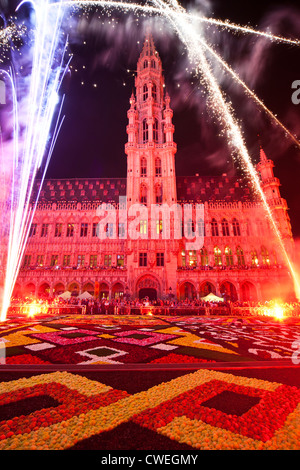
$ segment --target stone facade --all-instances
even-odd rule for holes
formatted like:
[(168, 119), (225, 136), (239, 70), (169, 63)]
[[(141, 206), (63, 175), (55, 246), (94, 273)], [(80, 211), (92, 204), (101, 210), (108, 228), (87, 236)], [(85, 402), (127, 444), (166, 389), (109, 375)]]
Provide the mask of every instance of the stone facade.
[[(87, 290), (97, 297), (117, 297), (122, 296), (160, 298), (199, 298), (211, 292), (233, 300), (260, 300), (289, 294), (292, 287), (283, 252), (261, 201), (242, 180), (231, 181), (225, 173), (218, 177), (198, 176), (178, 177), (175, 173), (175, 158), (177, 147), (173, 140), (174, 129), (169, 97), (165, 90), (161, 61), (151, 37), (147, 36), (137, 66), (135, 90), (130, 99), (127, 130), (128, 141), (125, 147), (127, 158), (127, 178), (102, 178), (47, 180), (43, 183), (23, 262), (16, 285), (16, 291), (38, 295), (53, 295), (69, 290), (76, 294)], [(280, 196), (280, 183), (273, 173), (273, 163), (261, 149), (260, 161), (257, 167), (264, 193), (289, 256), (293, 255), (293, 240), (286, 201)], [(162, 208), (190, 209), (191, 219), (184, 218), (182, 224), (170, 224), (170, 232), (164, 232), (166, 225)], [(204, 244), (189, 246), (190, 234), (194, 234)], [(178, 236), (178, 228), (183, 230), (183, 237)], [(157, 210), (155, 216), (151, 218), (151, 209)], [(107, 211), (109, 204), (111, 209), (109, 217)]]

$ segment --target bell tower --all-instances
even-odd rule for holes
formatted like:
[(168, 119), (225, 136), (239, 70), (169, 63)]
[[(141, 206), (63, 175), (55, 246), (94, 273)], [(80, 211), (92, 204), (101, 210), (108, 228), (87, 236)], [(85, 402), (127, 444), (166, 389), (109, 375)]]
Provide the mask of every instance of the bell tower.
[(282, 198), (280, 190), (281, 185), (279, 179), (274, 176), (273, 167), (274, 169), (274, 162), (266, 156), (265, 151), (260, 147), (260, 160), (257, 166), (261, 181), (261, 186), (267, 201), (271, 209), (279, 230), (283, 239), (284, 239), (286, 243), (290, 242), (291, 244), (293, 239), (292, 234), (290, 220), (288, 213), (288, 208), (286, 200)]
[(162, 72), (162, 63), (154, 44), (152, 36), (147, 34), (137, 65), (137, 74), (135, 80), (135, 90), (130, 97), (130, 108), (127, 113), (129, 122), (127, 127), (128, 141), (125, 146), (125, 151), (127, 155), (127, 206), (140, 203), (149, 207), (153, 204), (166, 204), (171, 205), (177, 203), (176, 188), (175, 161), (176, 145), (173, 140), (174, 128), (172, 122), (173, 112), (170, 107), (170, 99), (164, 88), (164, 80)]

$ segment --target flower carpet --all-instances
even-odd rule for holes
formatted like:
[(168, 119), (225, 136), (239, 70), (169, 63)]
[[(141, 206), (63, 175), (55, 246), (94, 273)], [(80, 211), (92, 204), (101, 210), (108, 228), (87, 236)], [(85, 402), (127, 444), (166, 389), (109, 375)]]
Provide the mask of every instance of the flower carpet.
[(15, 317), (0, 325), (0, 343), (2, 347), (0, 391), (0, 450), (7, 450), (164, 450), (181, 452), (205, 450), (300, 450), (300, 378), (298, 360), (300, 332), (300, 319), (289, 319), (279, 322), (272, 319), (246, 318), (162, 317), (57, 316), (28, 319)]
[(154, 317), (138, 316), (134, 317), (102, 316), (70, 316), (29, 320), (17, 316), (0, 326), (0, 345), (6, 364), (76, 364), (80, 365), (101, 364), (153, 364), (223, 362), (245, 362), (273, 360), (291, 361), (300, 338), (300, 319), (292, 319), (281, 322), (268, 319), (245, 318), (241, 319), (232, 318), (180, 317)]

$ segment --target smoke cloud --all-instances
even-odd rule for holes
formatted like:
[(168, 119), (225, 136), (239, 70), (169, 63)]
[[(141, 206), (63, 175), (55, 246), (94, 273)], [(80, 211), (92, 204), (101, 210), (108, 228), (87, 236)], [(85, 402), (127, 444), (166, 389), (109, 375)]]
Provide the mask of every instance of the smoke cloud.
[[(231, 159), (231, 150), (226, 147), (226, 140), (221, 138), (222, 131), (215, 122), (207, 104), (206, 91), (195, 75), (186, 50), (167, 20), (156, 16), (148, 17), (131, 13), (125, 14), (114, 12), (105, 17), (97, 13), (81, 16), (70, 37), (71, 44), (80, 44), (84, 38), (93, 46), (93, 56), (91, 62), (91, 74), (103, 66), (116, 71), (134, 68), (145, 37), (146, 31), (150, 28), (167, 72), (165, 76), (168, 91), (171, 97), (171, 104), (175, 112), (179, 116), (189, 110), (193, 113), (199, 129), (194, 142), (183, 143), (178, 151), (192, 156), (196, 164), (217, 170), (228, 167), (228, 163)], [(288, 83), (287, 66), (285, 72), (285, 81), (279, 77), (279, 67), (276, 61), (278, 54), (292, 53), (290, 46), (277, 44), (264, 37), (241, 33), (237, 35), (230, 31), (215, 25), (198, 23), (199, 30), (208, 42), (232, 68), (245, 83), (252, 90), (264, 101), (264, 94), (270, 95), (269, 88), (275, 90), (275, 81), (281, 89), (277, 93), (285, 96), (285, 101), (279, 102), (278, 95), (273, 101), (269, 95), (265, 103), (292, 133), (299, 136), (300, 126), (296, 108), (292, 104), (290, 87), (292, 80)], [(214, 74), (221, 88), (232, 103), (246, 139), (250, 154), (257, 158), (260, 139), (266, 151), (274, 160), (278, 159), (293, 145), (290, 139), (286, 138), (282, 130), (272, 122), (253, 100), (246, 95), (243, 89), (217, 61), (207, 54)], [(258, 25), (254, 25), (258, 30), (288, 37), (297, 37), (300, 26), (300, 11), (294, 8), (282, 6), (266, 12)], [(209, 17), (214, 15), (214, 3), (209, 0), (197, 0), (188, 11)]]

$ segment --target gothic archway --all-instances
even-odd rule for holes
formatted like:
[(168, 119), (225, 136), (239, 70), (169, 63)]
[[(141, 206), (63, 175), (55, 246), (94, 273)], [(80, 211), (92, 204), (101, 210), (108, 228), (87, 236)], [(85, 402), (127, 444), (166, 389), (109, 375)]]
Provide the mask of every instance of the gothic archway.
[(136, 286), (136, 293), (137, 295), (140, 299), (146, 297), (151, 297), (151, 300), (156, 300), (160, 295), (160, 284), (159, 282), (154, 276), (150, 275), (147, 275), (143, 276), (137, 281)]
[(107, 298), (109, 297), (109, 287), (107, 283), (103, 282), (101, 282), (99, 288), (99, 295), (100, 299)]
[(257, 292), (254, 284), (248, 281), (247, 281), (243, 283), (241, 287), (241, 300), (244, 302), (253, 301), (253, 302), (257, 301)]
[(14, 287), (13, 293), (12, 296), (13, 297), (17, 298), (22, 296), (22, 289), (19, 283), (16, 283)]
[(94, 296), (94, 286), (92, 282), (87, 282), (83, 285), (82, 290), (82, 292), (88, 292), (90, 294)]
[(50, 295), (50, 285), (47, 283), (45, 282), (41, 284), (38, 290), (38, 296), (41, 297), (49, 297)]
[(73, 282), (69, 285), (68, 289), (71, 293), (72, 296), (78, 296), (79, 292), (79, 284), (77, 282)]
[(122, 298), (124, 295), (124, 287), (122, 283), (118, 282), (116, 282), (112, 287), (112, 294), (113, 298)]
[(195, 298), (196, 298), (196, 289), (194, 285), (190, 282), (187, 281), (187, 282), (182, 283), (179, 289), (179, 294), (180, 300), (184, 300), (187, 299), (191, 300)]
[(36, 287), (35, 287), (34, 283), (29, 283), (25, 286), (24, 291), (25, 296), (34, 296), (35, 294)]
[(59, 295), (63, 293), (64, 291), (65, 293), (65, 287), (63, 283), (61, 282), (59, 282), (55, 284), (54, 289), (54, 293), (55, 295)]
[(147, 297), (148, 297), (150, 301), (155, 300), (157, 300), (157, 290), (154, 288), (142, 288), (140, 289), (139, 290), (139, 299), (141, 300)]
[(235, 302), (239, 299), (238, 298), (237, 291), (233, 283), (232, 283), (228, 281), (224, 281), (220, 286), (220, 290), (221, 296), (225, 299), (223, 300)]
[(214, 285), (210, 282), (208, 281), (204, 281), (200, 286), (200, 288), (199, 293), (201, 298), (206, 296), (211, 293), (216, 294), (216, 289)]

